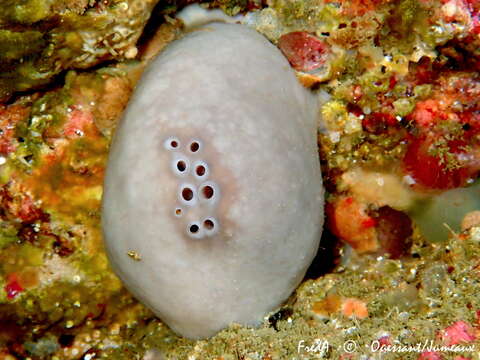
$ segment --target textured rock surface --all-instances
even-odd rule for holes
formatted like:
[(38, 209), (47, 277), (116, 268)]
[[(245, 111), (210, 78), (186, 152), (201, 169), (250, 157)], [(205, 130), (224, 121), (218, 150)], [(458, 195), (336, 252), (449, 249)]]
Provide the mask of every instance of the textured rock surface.
[(109, 257), (116, 272), (132, 292), (178, 333), (191, 338), (207, 337), (234, 322), (250, 325), (258, 324), (265, 313), (272, 310), (288, 297), (300, 282), (317, 249), (323, 223), (323, 193), (316, 144), (315, 117), (317, 109), (314, 99), (298, 83), (287, 62), (276, 48), (254, 31), (240, 25), (209, 24), (173, 43), (148, 68), (119, 126), (111, 150), (106, 178), (103, 207), (103, 228)]

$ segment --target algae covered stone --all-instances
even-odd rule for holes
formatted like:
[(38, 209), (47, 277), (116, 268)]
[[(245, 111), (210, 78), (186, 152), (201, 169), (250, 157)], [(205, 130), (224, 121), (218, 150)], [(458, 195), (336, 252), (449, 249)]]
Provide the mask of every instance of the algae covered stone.
[(86, 69), (106, 61), (119, 61), (134, 58), (137, 53), (136, 45), (151, 14), (152, 10), (159, 0), (116, 0), (101, 2), (96, 2), (81, 0), (27, 0), (23, 1), (7, 0), (2, 6), (0, 17), (0, 101), (9, 100), (15, 93), (40, 88), (55, 80), (56, 76), (69, 69)]

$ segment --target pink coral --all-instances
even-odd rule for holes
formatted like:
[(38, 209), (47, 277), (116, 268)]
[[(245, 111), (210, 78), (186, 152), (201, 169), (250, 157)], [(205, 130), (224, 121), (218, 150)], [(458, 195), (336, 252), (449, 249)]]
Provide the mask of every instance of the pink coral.
[(93, 115), (89, 112), (75, 109), (70, 115), (64, 127), (64, 132), (67, 137), (72, 138), (82, 136), (84, 132), (86, 127), (93, 122)]
[(469, 324), (464, 321), (458, 321), (446, 328), (440, 332), (439, 336), (442, 340), (447, 346), (455, 345), (461, 343), (470, 342), (475, 340), (474, 331), (470, 324)]

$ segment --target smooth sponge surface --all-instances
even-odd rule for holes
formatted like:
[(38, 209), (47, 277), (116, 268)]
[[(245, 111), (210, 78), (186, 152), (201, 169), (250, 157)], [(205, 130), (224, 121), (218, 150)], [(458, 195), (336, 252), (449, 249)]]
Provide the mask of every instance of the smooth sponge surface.
[(254, 326), (260, 323), (267, 312), (274, 310), (291, 294), (302, 279), (317, 250), (323, 226), (323, 190), (316, 141), (316, 100), (298, 82), (288, 63), (279, 50), (258, 33), (242, 25), (212, 23), (201, 27), (169, 45), (148, 67), (117, 129), (110, 153), (104, 188), (102, 222), (107, 252), (113, 268), (129, 290), (177, 333), (189, 338), (207, 338), (234, 322)]

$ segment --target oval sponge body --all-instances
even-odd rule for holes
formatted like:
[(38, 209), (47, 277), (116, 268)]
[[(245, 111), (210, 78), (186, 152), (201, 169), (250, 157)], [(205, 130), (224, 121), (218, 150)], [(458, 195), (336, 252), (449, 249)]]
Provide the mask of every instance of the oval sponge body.
[(104, 187), (102, 223), (107, 252), (113, 268), (129, 290), (177, 333), (190, 338), (206, 338), (234, 322), (254, 326), (262, 321), (265, 314), (279, 306), (299, 284), (317, 251), (323, 224), (323, 190), (316, 141), (316, 100), (298, 82), (288, 63), (277, 48), (253, 30), (241, 25), (213, 23), (201, 27), (169, 45), (147, 68), (119, 124), (111, 148)]

